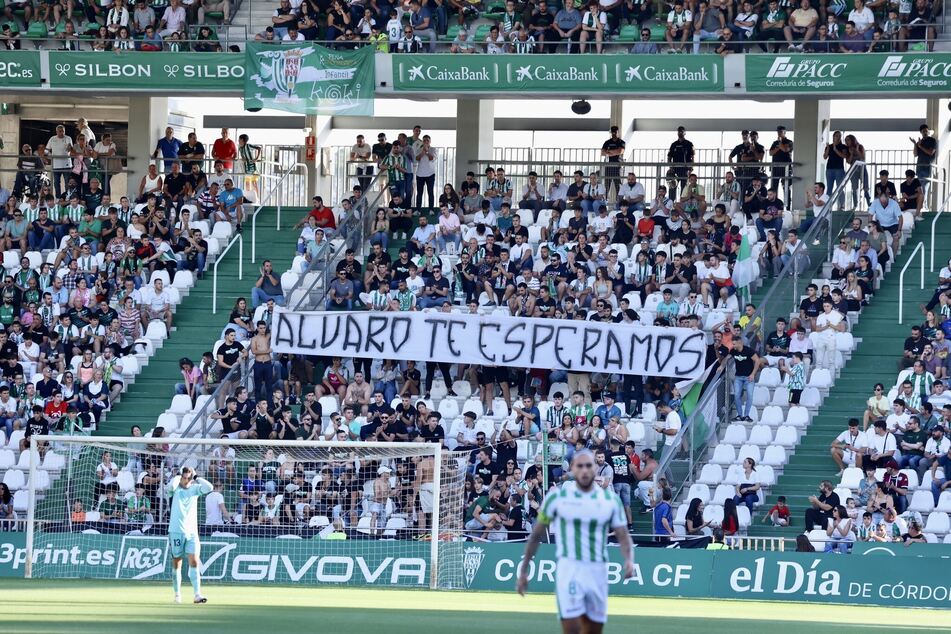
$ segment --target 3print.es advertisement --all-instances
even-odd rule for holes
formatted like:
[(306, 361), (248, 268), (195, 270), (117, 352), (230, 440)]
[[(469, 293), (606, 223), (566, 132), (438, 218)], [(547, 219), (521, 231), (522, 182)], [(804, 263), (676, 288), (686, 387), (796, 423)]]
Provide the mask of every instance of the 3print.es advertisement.
[(807, 55), (750, 55), (746, 57), (746, 86), (748, 92), (860, 92), (905, 91), (946, 92), (951, 90), (951, 54), (928, 54)]
[[(429, 545), (417, 542), (401, 542), (399, 548), (393, 548), (393, 542), (334, 542), (262, 539), (228, 539), (209, 537), (201, 542), (201, 569), (204, 580), (228, 583), (253, 583), (371, 585), (406, 587), (429, 587)], [(153, 580), (170, 580), (171, 568), (167, 537), (157, 535), (103, 535), (69, 534), (37, 535), (33, 558), (33, 575), (42, 578), (75, 578)], [(23, 577), (27, 555), (24, 534), (8, 533), (0, 537), (0, 577)]]
[(716, 56), (606, 55), (598, 56), (558, 55), (438, 55), (398, 55), (393, 58), (393, 86), (396, 91), (459, 92), (563, 92), (573, 87), (586, 92), (603, 93), (662, 92), (666, 93), (723, 92), (723, 60)]

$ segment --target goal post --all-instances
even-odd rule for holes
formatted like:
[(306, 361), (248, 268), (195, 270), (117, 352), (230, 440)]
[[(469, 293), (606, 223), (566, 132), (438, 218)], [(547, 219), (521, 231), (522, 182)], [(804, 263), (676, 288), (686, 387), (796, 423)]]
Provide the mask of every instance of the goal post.
[(169, 482), (186, 465), (215, 485), (212, 493), (203, 497), (198, 510), (203, 578), (213, 583), (310, 583), (432, 588), (462, 587), (462, 523), (467, 453), (452, 453), (433, 443), (337, 442), (164, 438), (56, 436), (31, 437), (24, 563), (24, 575), (35, 578), (97, 578), (167, 580), (172, 572), (167, 541), (168, 501), (165, 492)]

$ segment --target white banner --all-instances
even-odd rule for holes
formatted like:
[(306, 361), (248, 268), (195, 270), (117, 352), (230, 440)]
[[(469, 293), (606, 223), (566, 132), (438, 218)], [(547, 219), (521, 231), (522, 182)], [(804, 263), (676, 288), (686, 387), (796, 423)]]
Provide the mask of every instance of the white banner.
[(704, 332), (687, 329), (580, 321), (432, 312), (299, 312), (276, 309), (272, 324), (272, 347), (275, 352), (309, 355), (374, 358), (509, 366), (517, 368), (541, 368), (683, 378), (696, 378), (702, 374), (706, 348)]

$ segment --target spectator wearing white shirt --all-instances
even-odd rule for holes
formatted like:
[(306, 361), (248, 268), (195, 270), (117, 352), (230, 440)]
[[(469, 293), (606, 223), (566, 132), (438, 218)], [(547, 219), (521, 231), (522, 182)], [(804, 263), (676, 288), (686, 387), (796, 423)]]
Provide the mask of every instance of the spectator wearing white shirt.
[(48, 140), (46, 146), (46, 155), (52, 158), (53, 183), (56, 196), (59, 197), (62, 191), (62, 187), (68, 180), (70, 170), (72, 166), (72, 160), (70, 157), (70, 151), (73, 146), (73, 140), (65, 134), (65, 126), (61, 125), (57, 125), (55, 131), (55, 135)]
[(712, 306), (714, 297), (718, 292), (718, 288), (731, 277), (729, 271), (726, 261), (720, 261), (716, 254), (709, 254), (704, 262), (699, 262), (696, 264), (697, 274), (697, 279), (703, 301), (707, 306)]
[(186, 28), (187, 17), (185, 9), (181, 4), (180, 0), (171, 0), (169, 6), (166, 8), (160, 21), (158, 35), (164, 38), (176, 33), (184, 32)]
[(428, 224), (428, 218), (424, 215), (419, 216), (419, 223), (417, 227), (413, 232), (407, 245), (410, 253), (410, 257), (414, 257), (423, 254), (426, 246), (431, 246), (435, 247), (436, 243), (437, 231), (436, 227)]
[(814, 334), (814, 344), (816, 353), (815, 362), (817, 367), (826, 368), (833, 372), (835, 368), (836, 342), (836, 333), (845, 331), (845, 321), (843, 315), (834, 309), (831, 299), (824, 299), (823, 304), (823, 312), (816, 317), (816, 326)]
[(552, 181), (546, 191), (546, 203), (549, 208), (558, 210), (564, 212), (566, 205), (568, 190), (568, 184), (563, 181), (563, 173), (559, 170), (554, 170)]
[(884, 468), (886, 464), (894, 458), (897, 452), (897, 442), (894, 434), (888, 431), (886, 423), (883, 419), (874, 422), (873, 433), (867, 434), (868, 452), (868, 464), (878, 468)]
[(848, 20), (854, 23), (855, 28), (863, 37), (867, 41), (871, 41), (874, 33), (876, 24), (874, 15), (870, 8), (865, 6), (864, 0), (854, 0), (854, 9), (848, 13)]
[(851, 418), (848, 423), (848, 429), (839, 434), (833, 441), (830, 452), (839, 469), (840, 475), (847, 466), (862, 467), (862, 457), (865, 453), (868, 445), (865, 433), (859, 429), (859, 422), (857, 418)]
[[(473, 220), (473, 224), (477, 225), (481, 224), (487, 227), (495, 227), (497, 223), (495, 212), (491, 208), (489, 201), (483, 201), (482, 209), (475, 214)], [(480, 239), (480, 245), (482, 242)]]
[(149, 322), (154, 319), (159, 320), (164, 320), (169, 331), (172, 327), (173, 317), (172, 313), (169, 293), (165, 290), (162, 279), (158, 278), (154, 282), (152, 292), (150, 293), (142, 307), (142, 316), (141, 316), (143, 328), (147, 329)]
[(287, 32), (281, 39), (282, 42), (301, 42), (305, 41), (305, 37), (299, 30), (297, 24), (292, 24), (287, 28)]
[(233, 520), (230, 512), (228, 511), (222, 491), (222, 485), (220, 481), (216, 481), (212, 492), (207, 495), (205, 499), (205, 524), (211, 526), (218, 526), (222, 525), (226, 522), (231, 523)]
[(885, 420), (887, 431), (891, 433), (903, 433), (911, 416), (907, 409), (905, 399), (898, 398), (893, 401), (893, 412), (887, 416)]
[(94, 490), (94, 504), (98, 501), (99, 496), (106, 493), (110, 486), (117, 482), (119, 471), (119, 467), (112, 459), (112, 455), (110, 451), (103, 451), (101, 461), (96, 470), (97, 481)]
[(635, 172), (628, 172), (627, 179), (619, 188), (617, 196), (617, 208), (626, 207), (639, 211), (643, 211), (645, 207), (644, 201), (646, 196), (646, 191), (643, 185), (637, 181)]
[(834, 250), (831, 263), (833, 268), (831, 275), (831, 279), (836, 280), (844, 279), (855, 258), (854, 251), (851, 247), (850, 242), (843, 236), (839, 241), (838, 247)]

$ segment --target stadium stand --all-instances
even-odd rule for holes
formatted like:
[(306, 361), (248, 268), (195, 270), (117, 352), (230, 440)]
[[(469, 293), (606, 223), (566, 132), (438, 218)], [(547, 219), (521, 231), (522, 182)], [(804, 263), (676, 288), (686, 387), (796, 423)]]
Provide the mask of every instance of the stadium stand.
[[(167, 195), (139, 205), (149, 221), (137, 223), (131, 204), (116, 211), (129, 215), (130, 229), (163, 245), (161, 228), (184, 229), (182, 210), (190, 211), (189, 229), (199, 229), (209, 257), (203, 267), (188, 257), (188, 242), (173, 241), (166, 271), (132, 275), (132, 289), (161, 278), (174, 290), (170, 333), (161, 307), (143, 297), (145, 334), (136, 363), (148, 371), (127, 377), (122, 393), (102, 415), (88, 402), (83, 414), (95, 418), (99, 433), (124, 433), (135, 424), (145, 435), (278, 438), (377, 439), (380, 415), (398, 415), (409, 437), (429, 438), (422, 423), (434, 415), (448, 448), (472, 450), (466, 505), (478, 506), (477, 479), (507, 496), (540, 496), (540, 436), (547, 432), (553, 448), (547, 475), (557, 481), (573, 451), (582, 446), (607, 449), (608, 466), (636, 464), (631, 480), (631, 528), (644, 535), (656, 532), (639, 510), (650, 511), (660, 500), (656, 485), (665, 429), (678, 429), (683, 396), (670, 381), (652, 378), (630, 384), (609, 375), (578, 376), (557, 372), (439, 366), (435, 363), (360, 359), (292, 358), (255, 351), (249, 340), (275, 304), (329, 310), (447, 310), (694, 327), (707, 331), (711, 364), (729, 371), (751, 345), (765, 361), (748, 396), (750, 406), (723, 422), (718, 439), (685, 482), (668, 482), (679, 490), (674, 521), (676, 532), (703, 533), (700, 522), (728, 523), (732, 535), (771, 536), (801, 533), (802, 499), (834, 467), (827, 446), (846, 406), (839, 396), (862, 375), (862, 401), (869, 371), (852, 371), (870, 335), (863, 330), (895, 294), (894, 266), (905, 262), (901, 249), (868, 276), (859, 260), (862, 236), (848, 234), (861, 278), (840, 274), (835, 257), (811, 264), (820, 301), (844, 290), (836, 302), (846, 325), (826, 343), (816, 331), (796, 345), (797, 331), (815, 330), (811, 305), (786, 315), (791, 340), (773, 340), (755, 304), (779, 273), (807, 249), (795, 241), (828, 205), (821, 191), (805, 211), (755, 187), (763, 164), (738, 164), (738, 179), (668, 180), (674, 199), (657, 182), (629, 180), (624, 187), (606, 190), (592, 173), (539, 193), (533, 173), (508, 177), (496, 169), (456, 187), (451, 184), (422, 207), (424, 181), (404, 179), (402, 151), (382, 142), (371, 149), (380, 175), (370, 182), (354, 176), (353, 196), (337, 193), (331, 208), (317, 195), (293, 232), (261, 230), (270, 257), (249, 285), (225, 260), (220, 293), (236, 300), (228, 318), (208, 320), (208, 282), (199, 279), (241, 226), (226, 207), (236, 194), (210, 198), (197, 187), (185, 187), (185, 201)], [(935, 474), (909, 497), (927, 532), (937, 538), (947, 533), (946, 498), (940, 491), (927, 500)], [(0, 461), (17, 510), (23, 512), (24, 460), (14, 419)], [(70, 228), (65, 226), (64, 250), (5, 254), (14, 269), (17, 257), (65, 266), (65, 276), (84, 251), (70, 252)], [(902, 197), (905, 225), (893, 246), (917, 240), (923, 229), (913, 227), (921, 205)], [(737, 261), (746, 258), (745, 245), (761, 271), (747, 287), (736, 289)], [(785, 526), (763, 526), (780, 494), (790, 501), (791, 521)], [(119, 465), (115, 483), (124, 495), (147, 468)], [(60, 454), (46, 453), (42, 489), (55, 491)], [(418, 131), (395, 139), (419, 157), (430, 147), (426, 136)], [(806, 351), (803, 375), (794, 374), (787, 354), (798, 345)], [(498, 539), (496, 523), (472, 527), (472, 539)], [(873, 229), (870, 237), (880, 257), (892, 250), (892, 242)], [(238, 504), (240, 483), (236, 477), (225, 482), (228, 508)], [(113, 270), (116, 300), (125, 298), (122, 260)], [(858, 227), (845, 227), (863, 234), (872, 221), (865, 210), (854, 211)], [(76, 353), (77, 372), (97, 362), (98, 349), (90, 362)], [(416, 524), (416, 509), (402, 509), (404, 526)], [(718, 345), (733, 340), (743, 343), (734, 353)], [(169, 385), (193, 381), (195, 388), (176, 389), (173, 397)], [(244, 360), (246, 352), (263, 359), (250, 368)], [(356, 237), (367, 257), (350, 253)], [(481, 447), (488, 446), (488, 463), (480, 467)], [(299, 424), (306, 414), (314, 420), (311, 429)], [(346, 513), (339, 519), (347, 526), (357, 518)], [(695, 498), (707, 507), (690, 509)]]
[(345, 50), (368, 45), (381, 52), (520, 53), (690, 53), (713, 52), (721, 55), (772, 50), (826, 53), (851, 53), (932, 50), (941, 36), (940, 5), (923, 0), (898, 8), (879, 3), (805, 4), (779, 3), (775, 8), (760, 4), (750, 7), (719, 1), (700, 3), (687, 2), (598, 5), (551, 0), (545, 4), (486, 1), (415, 6), (411, 2), (366, 6), (362, 3), (279, 2), (218, 0), (184, 3), (178, 1), (120, 2), (80, 7), (26, 1), (8, 4), (3, 11), (3, 29), (0, 40), (7, 50), (35, 47), (48, 49), (108, 51), (115, 50), (220, 52), (239, 50), (248, 39), (263, 42), (316, 41)]

